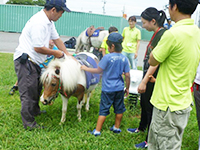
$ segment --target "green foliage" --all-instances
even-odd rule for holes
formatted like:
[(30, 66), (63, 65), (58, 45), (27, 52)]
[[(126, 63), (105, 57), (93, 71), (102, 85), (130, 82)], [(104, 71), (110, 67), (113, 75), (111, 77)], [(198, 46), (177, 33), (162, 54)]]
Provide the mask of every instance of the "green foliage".
[[(100, 83), (93, 93), (90, 103), (90, 109), (88, 113), (83, 106), (82, 111), (82, 120), (80, 123), (77, 118), (76, 99), (74, 98), (70, 98), (66, 117), (66, 121), (63, 125), (59, 125), (62, 111), (62, 101), (60, 96), (56, 99), (54, 105), (50, 106), (45, 106), (40, 103), (41, 109), (47, 111), (47, 114), (43, 114), (35, 118), (38, 123), (47, 127), (43, 130), (38, 130), (28, 131), (23, 128), (20, 113), (21, 105), (18, 90), (12, 97), (8, 94), (10, 89), (17, 79), (14, 69), (13, 54), (0, 53), (0, 62), (1, 66), (0, 73), (0, 140), (0, 149), (5, 150), (23, 150), (27, 149), (32, 150), (81, 150), (135, 150), (134, 145), (145, 140), (146, 133), (131, 134), (126, 131), (127, 128), (132, 127), (138, 127), (140, 119), (140, 111), (141, 113), (139, 102), (136, 107), (132, 110), (129, 109), (130, 105), (126, 98), (125, 103), (127, 110), (124, 114), (121, 125), (122, 132), (119, 134), (113, 134), (109, 129), (114, 123), (115, 114), (113, 112), (113, 108), (111, 108), (110, 115), (108, 115), (102, 129), (102, 135), (99, 137), (95, 137), (87, 133), (88, 130), (92, 130), (95, 128), (98, 116), (101, 87)], [(182, 150), (194, 150), (198, 149), (198, 136), (199, 134), (197, 125), (195, 107), (193, 107), (189, 121), (184, 133), (182, 145)]]
[(5, 4), (15, 4), (28, 5), (33, 5), (44, 6), (46, 2), (45, 0), (10, 0)]

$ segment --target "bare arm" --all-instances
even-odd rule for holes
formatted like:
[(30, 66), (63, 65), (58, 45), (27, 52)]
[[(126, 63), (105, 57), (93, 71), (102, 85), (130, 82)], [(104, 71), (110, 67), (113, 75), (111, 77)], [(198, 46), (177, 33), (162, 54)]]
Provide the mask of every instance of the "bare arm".
[(101, 52), (102, 50), (102, 55), (105, 56), (106, 54), (106, 49), (104, 48), (100, 48)]
[(63, 52), (59, 50), (56, 50), (56, 51), (46, 47), (34, 47), (34, 50), (38, 53), (44, 54), (47, 55), (53, 55), (57, 58), (59, 58), (63, 56)]
[(140, 46), (140, 39), (139, 41), (138, 39), (137, 44), (135, 55), (135, 57), (136, 59), (138, 55), (138, 51)]
[(60, 38), (59, 38), (55, 40), (53, 40), (55, 44), (58, 48), (59, 50), (56, 51), (46, 47), (34, 47), (34, 50), (38, 53), (49, 55), (53, 55), (57, 58), (60, 58), (64, 56), (63, 51), (66, 55), (70, 55), (71, 56), (66, 49), (65, 45), (64, 44)]
[(150, 54), (150, 57), (148, 61), (151, 66), (155, 66), (160, 64), (154, 57), (152, 51)]
[(129, 94), (130, 80), (130, 73), (128, 72), (129, 73), (125, 73), (125, 77), (126, 87), (125, 91), (126, 95), (125, 94), (126, 98)]
[(88, 68), (87, 66), (83, 65), (82, 64), (81, 69), (92, 73), (100, 74), (103, 70), (104, 69), (99, 68), (101, 67), (95, 68)]
[(155, 66), (151, 66), (149, 67), (147, 72), (141, 82), (139, 86), (138, 87), (138, 92), (140, 93), (144, 93), (146, 90), (146, 85), (149, 81), (152, 74), (153, 75), (156, 70), (158, 66), (159, 65)]

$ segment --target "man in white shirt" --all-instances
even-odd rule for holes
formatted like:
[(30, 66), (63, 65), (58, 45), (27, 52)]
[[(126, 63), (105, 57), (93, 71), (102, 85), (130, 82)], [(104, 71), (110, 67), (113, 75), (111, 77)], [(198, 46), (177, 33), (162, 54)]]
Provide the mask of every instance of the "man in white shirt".
[[(54, 21), (56, 21), (63, 15), (64, 11), (71, 12), (66, 6), (66, 0), (47, 0), (46, 4), (42, 10), (31, 17), (27, 22), (21, 33), (19, 40), (19, 44), (15, 51), (14, 55), (14, 59), (15, 69), (18, 79), (18, 84), (21, 102), (21, 114), (23, 125), (25, 129), (30, 128), (30, 129), (39, 128), (44, 128), (37, 124), (35, 120), (35, 116), (39, 115), (43, 111), (40, 111), (39, 102), (39, 98), (42, 87), (39, 81), (40, 77), (41, 70), (39, 64), (43, 63), (46, 59), (46, 55), (53, 55), (57, 58), (60, 58), (64, 56), (64, 52), (66, 55), (70, 55), (66, 49), (64, 44), (60, 38), (55, 28)], [(52, 39), (59, 50), (56, 51), (49, 48), (49, 40)]]

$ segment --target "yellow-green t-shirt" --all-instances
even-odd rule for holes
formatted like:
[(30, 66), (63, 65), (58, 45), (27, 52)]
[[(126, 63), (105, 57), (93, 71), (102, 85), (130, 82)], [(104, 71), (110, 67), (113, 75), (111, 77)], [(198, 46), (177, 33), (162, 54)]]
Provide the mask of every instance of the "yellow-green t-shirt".
[(105, 36), (101, 45), (101, 48), (104, 48), (106, 50), (106, 54), (109, 54), (108, 47), (107, 43), (106, 43), (108, 36), (106, 36), (106, 38)]
[(159, 42), (152, 52), (155, 59), (160, 62), (160, 66), (157, 77), (153, 93), (150, 102), (157, 108), (161, 110), (166, 111), (168, 107), (173, 111), (182, 110), (190, 106), (192, 102), (192, 96), (190, 88), (192, 85), (200, 59), (200, 31), (196, 25), (194, 25), (194, 20), (190, 19), (184, 19), (179, 21), (171, 28), (164, 33)]
[(127, 53), (135, 53), (137, 49), (137, 41), (140, 40), (141, 40), (141, 34), (140, 30), (135, 27), (131, 29), (130, 27), (125, 27), (123, 30), (122, 35), (124, 39), (122, 43), (123, 51)]

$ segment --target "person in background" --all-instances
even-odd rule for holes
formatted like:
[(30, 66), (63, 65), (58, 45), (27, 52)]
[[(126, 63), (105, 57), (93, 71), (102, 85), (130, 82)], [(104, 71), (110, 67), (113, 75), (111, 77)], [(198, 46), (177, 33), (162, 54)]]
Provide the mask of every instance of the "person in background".
[(128, 59), (130, 63), (131, 67), (131, 69), (133, 69), (137, 70), (137, 59), (139, 47), (140, 46), (141, 34), (140, 30), (136, 28), (136, 17), (134, 16), (130, 16), (128, 20), (129, 26), (124, 28), (122, 34), (123, 38), (123, 42), (122, 45), (123, 49), (122, 54), (126, 56)]
[[(144, 28), (149, 31), (153, 31), (154, 33), (147, 47), (146, 52), (144, 57), (143, 74), (143, 79), (140, 84), (138, 88), (138, 92), (141, 93), (140, 106), (141, 104), (141, 116), (140, 123), (138, 128), (131, 128), (127, 129), (128, 132), (133, 133), (138, 133), (142, 131), (143, 132), (147, 129), (149, 129), (149, 126), (151, 122), (153, 106), (150, 102), (150, 99), (153, 91), (154, 85), (154, 83), (151, 83), (149, 76), (153, 74), (153, 78), (156, 78), (159, 69), (158, 65), (156, 66), (150, 66), (148, 62), (149, 56), (152, 50), (154, 49), (161, 38), (163, 34), (166, 30), (163, 26), (164, 22), (166, 19), (166, 15), (164, 11), (158, 11), (156, 8), (150, 7), (143, 11), (141, 15), (141, 19), (143, 24), (143, 28)], [(146, 140), (143, 142), (135, 145), (136, 148), (145, 148), (148, 146), (147, 142), (148, 136), (148, 130), (147, 133)]]
[[(199, 66), (198, 66), (196, 75), (193, 85), (194, 96), (196, 109), (197, 120), (198, 122), (198, 128), (200, 132), (200, 63), (199, 61)], [(199, 146), (198, 150), (200, 150), (200, 135), (199, 138)]]
[[(25, 129), (43, 129), (44, 127), (36, 123), (35, 116), (36, 116), (42, 113), (39, 106), (39, 97), (41, 92), (42, 86), (39, 81), (41, 73), (41, 68), (38, 66), (46, 60), (47, 55), (53, 55), (57, 58), (64, 58), (64, 53), (72, 57), (68, 52), (63, 42), (60, 38), (55, 27), (54, 22), (58, 20), (62, 15), (64, 11), (71, 12), (66, 6), (66, 0), (47, 0), (45, 5), (43, 9), (31, 17), (27, 22), (19, 38), (19, 44), (15, 51), (14, 55), (14, 59), (15, 71), (17, 75), (18, 79), (18, 84), (20, 96), (21, 104), (21, 114), (23, 125)], [(53, 50), (49, 48), (49, 40), (52, 39), (59, 50)]]
[[(108, 48), (108, 46), (106, 42), (108, 37), (107, 35), (103, 40), (103, 41), (101, 45), (101, 47), (99, 51), (101, 51), (103, 56), (104, 56), (109, 53)], [(108, 29), (109, 34), (113, 32), (118, 32), (118, 29), (116, 27), (112, 26)]]
[[(47, 57), (45, 61), (41, 64), (40, 65), (41, 70), (41, 74), (45, 71), (45, 67), (49, 65), (47, 64), (51, 63), (49, 62), (55, 58), (54, 55), (47, 55)], [(58, 50), (58, 49), (55, 45), (54, 41), (52, 40), (50, 40), (49, 43), (49, 48), (53, 50)]]
[(15, 91), (19, 90), (18, 89), (18, 82), (17, 80), (11, 89), (10, 88), (9, 95), (14, 95)]
[[(105, 55), (99, 63), (97, 68), (89, 68), (83, 65), (82, 64), (81, 69), (92, 73), (103, 73), (102, 78), (102, 88), (100, 106), (99, 115), (96, 127), (93, 131), (88, 131), (93, 135), (97, 136), (101, 135), (101, 131), (102, 127), (107, 115), (109, 115), (110, 108), (113, 104), (115, 116), (115, 124), (109, 129), (115, 133), (121, 133), (120, 126), (124, 111), (125, 112), (126, 111), (124, 103), (124, 91), (127, 97), (129, 93), (130, 79), (130, 74), (129, 72), (130, 70), (127, 58), (123, 55), (121, 54), (122, 48), (121, 44), (123, 39), (121, 35), (121, 34), (113, 32), (108, 37), (107, 42), (108, 46), (109, 54)], [(124, 81), (122, 76), (123, 72), (125, 76), (126, 85), (125, 92), (124, 89)]]
[(190, 87), (192, 87), (193, 82), (199, 62), (200, 58), (200, 32), (198, 27), (194, 24), (194, 20), (190, 18), (196, 8), (198, 4), (198, 0), (169, 0), (169, 13), (171, 18), (175, 23), (171, 29), (166, 31), (163, 35), (161, 39), (150, 55), (149, 63), (151, 66), (155, 66), (160, 65), (154, 88), (152, 96), (150, 101), (154, 107), (153, 106), (153, 111), (152, 118), (149, 130), (148, 143), (148, 150), (162, 150), (166, 149), (175, 150), (181, 150), (182, 140), (184, 130), (187, 125), (190, 114), (193, 97), (191, 93)]
[(171, 18), (168, 18), (167, 21), (168, 22), (164, 24), (164, 26), (166, 29), (170, 29), (172, 27), (171, 22)]

